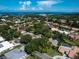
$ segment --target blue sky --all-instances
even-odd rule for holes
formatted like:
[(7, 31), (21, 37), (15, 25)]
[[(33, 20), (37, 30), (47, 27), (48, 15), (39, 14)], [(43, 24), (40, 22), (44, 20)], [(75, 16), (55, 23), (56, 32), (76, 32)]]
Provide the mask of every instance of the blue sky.
[(16, 11), (14, 12), (19, 11), (23, 11), (26, 12), (24, 11), (29, 12), (79, 12), (79, 0), (0, 0), (0, 11)]

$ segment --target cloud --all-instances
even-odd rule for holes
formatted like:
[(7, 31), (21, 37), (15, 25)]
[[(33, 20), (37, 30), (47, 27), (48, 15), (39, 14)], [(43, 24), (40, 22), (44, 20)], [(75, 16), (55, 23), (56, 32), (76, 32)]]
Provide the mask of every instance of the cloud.
[(19, 4), (21, 4), (25, 5), (30, 6), (32, 2), (30, 1), (23, 1), (25, 2), (20, 1)]
[(32, 7), (32, 10), (35, 10), (33, 11), (38, 10), (43, 10), (43, 8), (41, 7)]
[(53, 9), (53, 5), (59, 4), (60, 3), (64, 1), (58, 0), (44, 0), (42, 1), (37, 1), (37, 6), (41, 8), (43, 9), (41, 10), (49, 10)]
[(23, 4), (20, 8), (20, 10), (27, 10), (27, 7), (24, 5)]
[(54, 5), (60, 2), (53, 0), (49, 0), (51, 1), (37, 1), (37, 4), (40, 6), (48, 6), (46, 7)]
[(27, 10), (28, 8), (28, 6), (30, 6), (32, 2), (31, 1), (27, 1), (21, 2), (20, 0), (19, 4), (21, 4), (21, 7), (18, 9), (23, 10)]
[(31, 1), (27, 1), (26, 4), (27, 5), (29, 6), (33, 3)]
[[(61, 2), (60, 0), (47, 0), (39, 1), (39, 0), (34, 2), (30, 1), (20, 1), (19, 4), (21, 5), (19, 9), (20, 10), (31, 10), (29, 9), (34, 10), (45, 10), (46, 9), (47, 10), (51, 8), (52, 8), (52, 6)], [(33, 6), (33, 3), (37, 3), (35, 4)], [(32, 5), (32, 6), (31, 7), (31, 5)]]

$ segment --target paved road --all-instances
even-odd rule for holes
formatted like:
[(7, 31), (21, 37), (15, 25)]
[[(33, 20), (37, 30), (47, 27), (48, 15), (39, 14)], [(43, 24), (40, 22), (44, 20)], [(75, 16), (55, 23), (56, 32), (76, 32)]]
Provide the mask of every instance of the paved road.
[(43, 59), (54, 59), (52, 57), (47, 55), (48, 54), (37, 52), (35, 52), (35, 56), (36, 55)]

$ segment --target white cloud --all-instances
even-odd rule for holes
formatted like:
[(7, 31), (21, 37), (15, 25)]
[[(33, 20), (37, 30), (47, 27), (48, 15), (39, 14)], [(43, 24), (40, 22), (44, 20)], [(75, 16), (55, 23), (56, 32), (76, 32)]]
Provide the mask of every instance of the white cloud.
[(32, 3), (31, 1), (27, 1), (26, 3), (29, 7)]
[[(31, 6), (32, 5), (32, 1), (20, 1), (19, 4), (21, 5), (19, 9), (20, 10), (46, 10), (44, 9), (48, 10), (49, 9), (53, 7), (52, 6), (56, 4), (61, 3), (61, 0), (44, 0), (42, 1), (38, 1), (34, 2), (38, 4), (35, 4), (37, 5)], [(47, 8), (48, 8), (48, 9), (47, 9)]]
[(32, 10), (43, 10), (43, 8), (41, 7), (32, 7)]
[(20, 10), (27, 10), (27, 7), (24, 5), (23, 4), (20, 8)]
[(52, 0), (48, 1), (37, 1), (37, 4), (40, 6), (49, 6), (50, 7), (51, 6), (59, 3), (60, 2), (55, 0)]
[(20, 0), (19, 4), (21, 4), (21, 7), (18, 9), (23, 10), (27, 10), (27, 6), (28, 8), (30, 6), (32, 2), (31, 1), (27, 1), (21, 2)]
[(20, 1), (19, 4), (23, 4), (29, 6), (30, 6), (32, 2), (30, 1), (23, 1), (25, 2)]
[(64, 1), (59, 0), (44, 0), (42, 1), (37, 1), (37, 6), (41, 8), (43, 9), (41, 10), (49, 10), (53, 9), (53, 5), (55, 5)]

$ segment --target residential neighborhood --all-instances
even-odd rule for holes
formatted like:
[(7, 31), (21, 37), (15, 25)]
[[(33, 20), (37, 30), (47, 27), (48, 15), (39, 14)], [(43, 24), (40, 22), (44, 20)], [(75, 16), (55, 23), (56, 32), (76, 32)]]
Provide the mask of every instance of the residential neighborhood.
[(0, 0), (0, 59), (79, 59), (79, 0)]
[[(0, 18), (0, 25), (1, 23), (0, 28), (0, 59), (78, 59), (79, 55), (79, 28), (74, 26), (71, 26), (67, 25), (65, 17), (67, 18), (69, 16), (73, 18), (75, 17), (72, 15), (53, 15), (49, 14), (44, 16), (38, 14), (34, 15), (36, 14), (27, 14), (25, 15), (16, 15), (18, 16), (10, 15), (1, 15)], [(77, 17), (78, 19), (79, 15), (76, 15), (76, 19)], [(71, 19), (67, 22), (69, 22), (73, 19)], [(54, 18), (55, 16), (56, 18), (56, 19)], [(64, 17), (64, 19), (61, 18)], [(61, 20), (58, 20), (59, 19)]]

